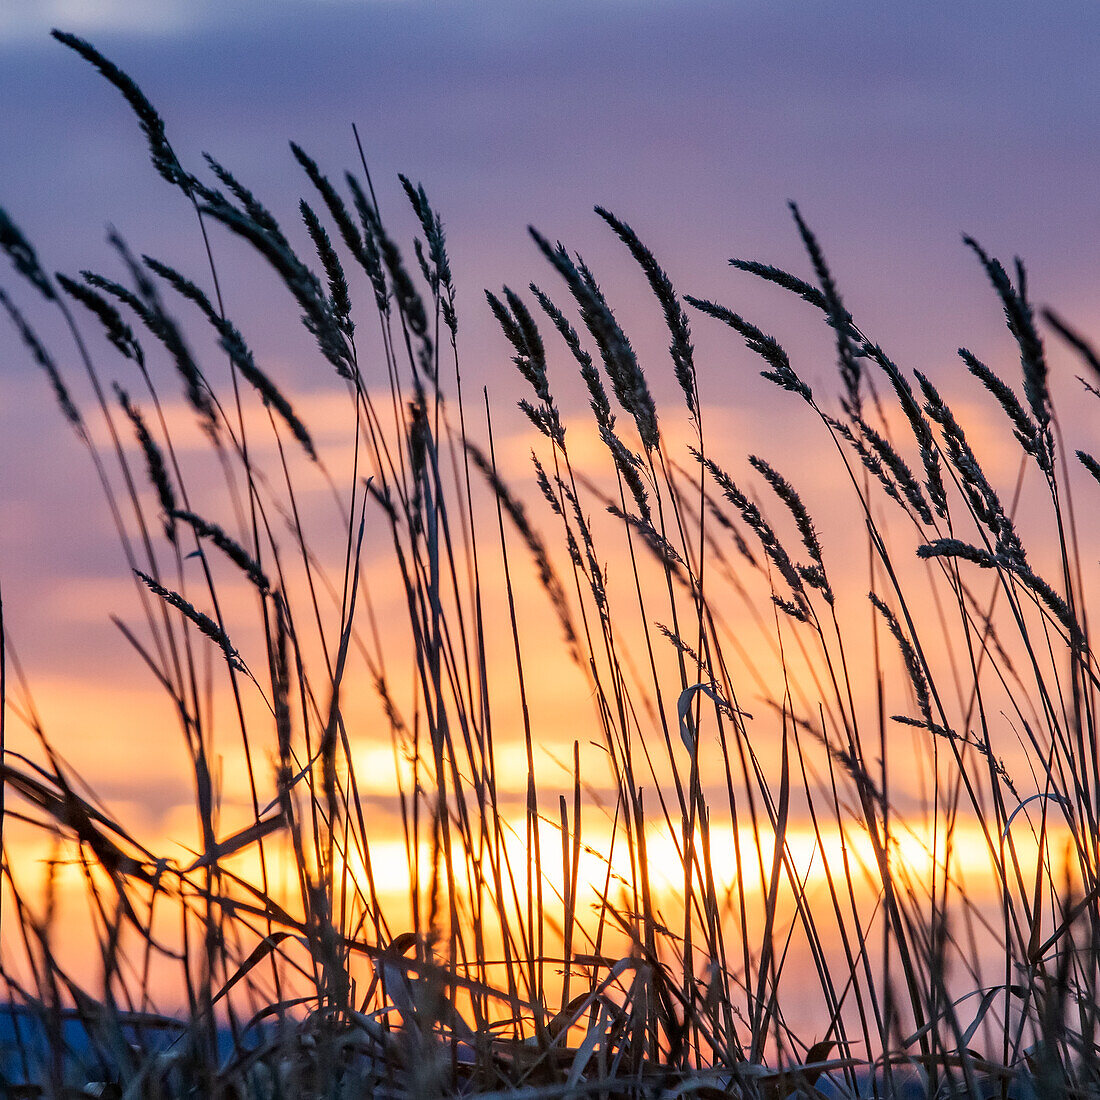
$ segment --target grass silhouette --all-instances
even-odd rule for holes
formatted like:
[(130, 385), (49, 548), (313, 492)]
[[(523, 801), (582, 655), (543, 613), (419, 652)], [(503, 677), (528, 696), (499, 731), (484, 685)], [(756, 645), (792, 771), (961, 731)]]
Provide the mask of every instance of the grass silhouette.
[[(50, 275), (11, 218), (0, 210), (0, 241), (35, 309), (58, 316), (93, 400), (86, 410), (14, 296), (0, 291), (3, 304), (95, 467), (133, 579), (142, 625), (117, 624), (170, 703), (186, 747), (200, 847), (189, 861), (152, 851), (96, 799), (4, 677), (5, 714), (29, 725), (38, 755), (3, 753), (3, 973), (12, 1028), (4, 1089), (18, 1096), (579, 1096), (1092, 1095), (1100, 1091), (1100, 759), (1085, 576), (1068, 485), (1081, 469), (1100, 481), (1096, 458), (1066, 451), (1050, 396), (1044, 343), (1020, 262), (1011, 273), (968, 238), (1018, 348), (1022, 394), (966, 348), (960, 358), (1005, 416), (1003, 435), (1040, 491), (1003, 498), (937, 384), (894, 363), (850, 316), (813, 231), (791, 206), (815, 281), (751, 260), (731, 264), (800, 298), (827, 323), (841, 378), (838, 403), (813, 392), (777, 340), (724, 305), (680, 293), (629, 224), (596, 208), (641, 269), (665, 322), (682, 409), (659, 412), (649, 376), (592, 271), (577, 254), (531, 230), (550, 285), (486, 294), (524, 382), (538, 495), (525, 501), (493, 440), (493, 408), (463, 393), (456, 295), (443, 226), (422, 187), (400, 180), (418, 226), (410, 263), (382, 220), (366, 164), (336, 185), (298, 145), (292, 148), (314, 197), (300, 206), (309, 259), (252, 191), (210, 156), (200, 176), (182, 165), (141, 89), (85, 40), (54, 32), (121, 91), (140, 121), (156, 169), (191, 205), (211, 266), (191, 277), (110, 237), (127, 277)], [(729, 448), (707, 435), (691, 326), (722, 324), (763, 360), (763, 375), (813, 417), (862, 536), (870, 594), (855, 591), (779, 456), (750, 456), (752, 487), (731, 472)], [(215, 256), (221, 232), (237, 237), (279, 280), (346, 401), (348, 461), (334, 462), (226, 312)], [(379, 816), (357, 761), (356, 696), (369, 684), (402, 780), (392, 796), (408, 866), (407, 897), (395, 905), (378, 875)], [(557, 792), (538, 778), (540, 733), (564, 718), (537, 712), (547, 637), (562, 650), (593, 707)], [(62, 957), (55, 871), (68, 857), (82, 874), (101, 974), (94, 990)], [(216, 681), (245, 766), (249, 819), (225, 826), (214, 733)], [(29, 895), (12, 829), (40, 831), (57, 852), (42, 899)], [(224, 483), (196, 473), (162, 377), (173, 373)], [(592, 417), (581, 426), (554, 397), (552, 360), (579, 371)], [(529, 557), (552, 625), (533, 637), (521, 624)], [(518, 800), (507, 788), (500, 753), (518, 723), (527, 785)], [(1063, 319), (1047, 313), (1053, 332), (1096, 374), (1097, 354)], [(341, 521), (335, 555), (311, 534), (321, 497)], [(171, 975), (187, 1010), (162, 1012), (152, 975)], [(813, 1035), (790, 1023), (816, 1013)]]

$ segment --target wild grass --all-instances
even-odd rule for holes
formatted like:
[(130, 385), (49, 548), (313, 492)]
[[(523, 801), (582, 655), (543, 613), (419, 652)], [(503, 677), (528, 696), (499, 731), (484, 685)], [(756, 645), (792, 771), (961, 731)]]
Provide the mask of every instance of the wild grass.
[[(1010, 374), (962, 348), (960, 358), (1004, 418), (1000, 444), (1016, 448), (1021, 479), (1012, 493), (989, 478), (941, 383), (896, 364), (849, 314), (816, 236), (792, 205), (813, 282), (757, 261), (730, 261), (821, 314), (839, 369), (839, 400), (814, 392), (779, 342), (726, 305), (680, 293), (630, 225), (596, 208), (639, 266), (665, 324), (680, 408), (658, 409), (665, 363), (643, 364), (596, 277), (579, 255), (531, 230), (546, 282), (486, 295), (529, 395), (519, 403), (533, 430), (530, 482), (497, 449), (504, 412), (471, 393), (459, 353), (460, 309), (441, 220), (421, 186), (401, 179), (417, 225), (410, 262), (383, 219), (365, 162), (338, 182), (294, 145), (307, 184), (301, 244), (229, 169), (209, 156), (200, 174), (184, 167), (140, 88), (84, 40), (54, 33), (120, 89), (141, 123), (157, 171), (187, 200), (211, 263), (188, 275), (111, 237), (124, 276), (51, 274), (13, 220), (0, 210), (0, 242), (23, 285), (0, 299), (94, 466), (134, 584), (132, 608), (116, 625), (171, 707), (190, 765), (198, 849), (156, 850), (99, 801), (46, 734), (10, 647), (4, 646), (3, 971), (12, 1036), (0, 1083), (10, 1096), (488, 1096), (1093, 1095), (1100, 1092), (1100, 760), (1087, 590), (1090, 550), (1080, 547), (1069, 485), (1098, 461), (1066, 449), (1051, 396), (1045, 342), (1021, 262), (1007, 268), (967, 239), (1019, 352)], [(728, 439), (705, 434), (709, 365), (696, 359), (693, 327), (726, 326), (818, 433), (814, 461), (836, 469), (821, 524), (780, 453), (742, 458)], [(344, 401), (344, 445), (335, 458), (229, 316), (218, 250), (236, 236), (279, 281), (321, 359)], [(96, 965), (65, 953), (65, 865), (82, 883)], [(388, 801), (366, 791), (360, 748), (391, 743), (397, 776)], [(1047, 312), (1052, 331), (1096, 375), (1097, 353), (1067, 322)], [(179, 386), (214, 464), (200, 462), (168, 386)], [(592, 418), (586, 425), (554, 387), (578, 372)], [(44, 887), (26, 857), (28, 835), (50, 850)], [(225, 752), (242, 760), (243, 795), (218, 777)], [(70, 350), (55, 358), (31, 317), (58, 327)], [(517, 792), (503, 762), (517, 744), (526, 780)], [(546, 778), (549, 735), (565, 742), (567, 758)], [(378, 855), (395, 830), (403, 878)], [(13, 721), (33, 735), (33, 753), (10, 748)], [(586, 705), (548, 703), (547, 678)]]

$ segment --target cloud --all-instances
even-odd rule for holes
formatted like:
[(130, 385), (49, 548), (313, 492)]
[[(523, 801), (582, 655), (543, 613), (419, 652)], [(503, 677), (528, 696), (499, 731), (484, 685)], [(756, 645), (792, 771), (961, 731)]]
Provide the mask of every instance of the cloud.
[(8, 0), (0, 10), (0, 45), (23, 40), (40, 40), (49, 29), (57, 25), (77, 34), (90, 34), (100, 32), (125, 32), (153, 36), (177, 34), (209, 16), (214, 6), (207, 3), (186, 3), (181, 0)]
[(149, 39), (181, 37), (194, 32), (231, 26), (248, 27), (275, 20), (306, 18), (317, 10), (361, 7), (381, 0), (281, 0), (276, 6), (261, 0), (115, 0), (6, 0), (0, 11), (0, 45), (40, 39), (52, 28), (58, 26), (75, 33), (91, 35), (115, 33)]

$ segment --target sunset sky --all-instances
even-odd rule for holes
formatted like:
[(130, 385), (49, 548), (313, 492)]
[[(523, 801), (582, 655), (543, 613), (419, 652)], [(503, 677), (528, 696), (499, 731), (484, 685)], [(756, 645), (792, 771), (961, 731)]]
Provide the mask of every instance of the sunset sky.
[[(195, 272), (204, 260), (187, 210), (148, 165), (139, 128), (113, 88), (47, 34), (54, 24), (87, 36), (134, 77), (161, 112), (186, 164), (208, 149), (250, 184), (287, 223), (307, 186), (286, 146), (296, 139), (333, 173), (355, 163), (351, 124), (358, 124), (386, 213), (411, 232), (395, 176), (400, 171), (424, 183), (446, 222), (458, 286), (467, 368), (504, 408), (522, 393), (480, 289), (549, 278), (524, 229), (529, 223), (581, 250), (605, 283), (633, 278), (617, 299), (640, 347), (658, 355), (663, 337), (617, 243), (590, 211), (599, 202), (629, 221), (665, 264), (678, 288), (722, 301), (764, 322), (781, 323), (796, 349), (804, 313), (725, 265), (732, 254), (807, 270), (784, 202), (796, 199), (825, 246), (850, 308), (901, 363), (915, 366), (950, 363), (959, 343), (1004, 349), (999, 313), (959, 235), (970, 232), (995, 254), (1027, 258), (1036, 295), (1088, 329), (1097, 298), (1097, 156), (1090, 140), (1100, 108), (1100, 77), (1091, 50), (1097, 15), (1089, 3), (933, 3), (920, 5), (678, 2), (447, 3), (285, 0), (272, 4), (167, 0), (72, 3), (11, 0), (0, 10), (0, 200), (51, 269), (112, 268), (103, 231), (114, 224), (132, 244)], [(40, 598), (25, 612), (23, 589), (56, 588), (83, 574), (113, 574), (118, 560), (73, 481), (89, 474), (51, 405), (47, 389), (6, 326), (0, 328), (0, 497), (6, 517), (0, 550), (10, 628), (34, 664), (58, 668), (79, 659)], [(262, 362), (278, 351), (295, 318), (286, 310), (249, 335)], [(719, 403), (729, 397), (728, 340), (721, 361), (703, 375), (704, 395)], [(829, 378), (828, 345), (816, 340), (807, 378)], [(776, 401), (766, 385), (736, 386), (741, 403)], [(257, 307), (255, 288), (234, 286), (237, 308)], [(756, 372), (744, 354), (737, 361), (742, 381)], [(328, 383), (317, 373), (295, 386)]]
[[(674, 393), (660, 318), (628, 256), (591, 209), (598, 202), (629, 222), (659, 257), (679, 290), (725, 303), (777, 333), (813, 386), (834, 393), (832, 346), (814, 317), (726, 264), (733, 255), (809, 272), (785, 203), (795, 199), (820, 238), (851, 311), (899, 363), (945, 377), (963, 374), (954, 353), (961, 343), (1016, 370), (999, 307), (960, 234), (973, 234), (994, 254), (1028, 260), (1034, 296), (1100, 338), (1100, 158), (1095, 139), (1100, 112), (1099, 19), (1095, 3), (931, 0), (921, 4), (788, 0), (477, 0), (5, 0), (0, 6), (0, 203), (30, 238), (48, 270), (118, 269), (103, 236), (114, 225), (138, 252), (149, 252), (199, 276), (206, 265), (193, 215), (150, 166), (138, 125), (113, 87), (47, 34), (53, 25), (86, 37), (133, 77), (159, 110), (183, 163), (197, 169), (205, 149), (225, 163), (289, 225), (308, 186), (286, 144), (295, 139), (336, 176), (357, 162), (351, 124), (358, 125), (384, 214), (402, 236), (413, 232), (396, 173), (423, 183), (445, 222), (458, 292), (464, 377), (475, 394), (487, 385), (499, 433), (521, 479), (528, 431), (513, 403), (525, 393), (481, 290), (538, 281), (558, 287), (525, 231), (529, 224), (583, 252), (667, 396)], [(135, 615), (133, 591), (88, 463), (6, 320), (0, 317), (0, 564), (5, 624), (65, 752), (91, 768), (90, 781), (153, 828), (168, 830), (188, 796), (172, 774), (179, 748), (143, 756), (158, 692), (137, 673), (108, 615)], [(700, 353), (700, 389), (731, 463), (783, 442), (793, 466), (822, 491), (829, 487), (794, 425), (783, 435), (793, 403), (760, 380), (754, 360), (706, 318), (692, 318)], [(305, 372), (295, 362), (297, 311), (268, 306), (271, 287), (222, 235), (229, 313), (244, 317), (253, 351), (315, 419), (320, 440), (338, 445), (327, 402), (339, 390), (315, 354)], [(83, 393), (65, 335), (5, 264), (1, 277)], [(1054, 359), (1066, 368), (1054, 387), (1076, 402), (1070, 360)], [(107, 729), (88, 714), (111, 714)]]

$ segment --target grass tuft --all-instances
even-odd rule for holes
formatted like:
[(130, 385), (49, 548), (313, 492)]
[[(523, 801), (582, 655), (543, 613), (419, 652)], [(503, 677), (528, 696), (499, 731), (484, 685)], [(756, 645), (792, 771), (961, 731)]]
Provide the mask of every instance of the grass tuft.
[[(1010, 274), (969, 238), (1019, 349), (1019, 375), (962, 348), (961, 360), (1003, 412), (996, 444), (964, 429), (955, 381), (898, 366), (850, 315), (815, 232), (791, 204), (815, 283), (755, 260), (732, 266), (816, 307), (831, 326), (837, 391), (807, 376), (772, 335), (728, 306), (679, 293), (638, 233), (608, 209), (596, 208), (646, 275), (684, 404), (657, 415), (662, 369), (630, 337), (580, 255), (532, 230), (534, 263), (548, 265), (569, 292), (560, 305), (545, 290), (485, 292), (501, 338), (476, 354), (513, 360), (523, 384), (518, 432), (485, 390), (484, 420), (463, 397), (457, 281), (442, 221), (421, 185), (399, 177), (417, 229), (410, 246), (384, 222), (366, 163), (337, 189), (300, 145), (292, 154), (321, 201), (299, 205), (320, 278), (255, 193), (212, 156), (194, 175), (176, 159), (161, 118), (132, 79), (81, 38), (54, 33), (124, 94), (148, 142), (156, 171), (188, 198), (211, 268), (198, 276), (111, 242), (125, 277), (49, 275), (8, 215), (0, 211), (0, 244), (32, 298), (71, 338), (64, 356), (48, 352), (13, 288), (0, 302), (93, 463), (134, 589), (113, 623), (162, 692), (184, 748), (195, 828), (178, 841), (131, 827), (72, 770), (40, 719), (0, 613), (0, 915), (0, 1094), (22, 1097), (483, 1097), (542, 1100), (580, 1096), (776, 1100), (1100, 1097), (1100, 667), (1091, 647), (1090, 531), (1073, 512), (1075, 479), (1100, 479), (1095, 446), (1066, 451), (1040, 321), (1097, 377), (1094, 348), (1053, 312), (1034, 313), (1022, 262)], [(775, 427), (777, 456), (745, 455), (702, 423), (709, 375), (683, 303), (764, 362), (763, 377), (812, 414), (797, 448)], [(299, 318), (336, 397), (320, 435), (255, 361), (247, 334), (283, 310)], [(229, 234), (280, 280), (263, 319), (229, 317), (216, 258)], [(977, 454), (997, 444), (1020, 465), (1016, 488), (1001, 486)], [(178, 383), (204, 431), (197, 448), (161, 394)], [(74, 366), (96, 400), (77, 410)], [(184, 301), (201, 335), (171, 311)]]

